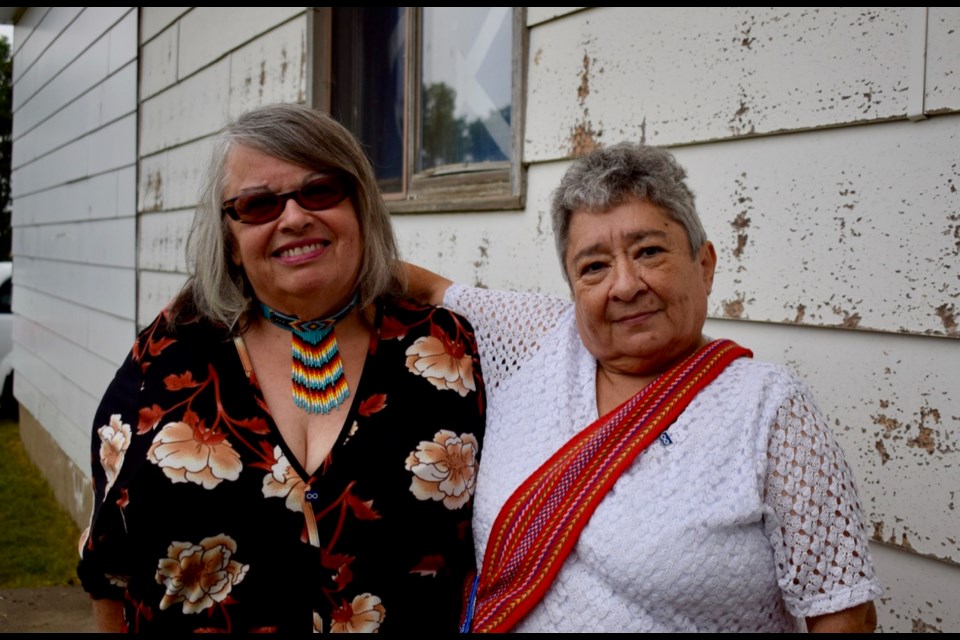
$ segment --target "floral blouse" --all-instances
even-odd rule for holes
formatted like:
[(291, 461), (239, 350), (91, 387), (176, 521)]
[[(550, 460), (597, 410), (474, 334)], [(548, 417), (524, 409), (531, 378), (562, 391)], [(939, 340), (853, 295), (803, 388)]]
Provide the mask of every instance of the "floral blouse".
[(90, 526), (81, 539), (79, 574), (86, 590), (95, 598), (122, 599), (128, 631), (291, 632), (456, 631), (466, 585), (474, 568), (471, 522), (474, 489), (484, 425), (484, 393), (473, 330), (466, 320), (446, 310), (403, 302), (379, 303), (374, 336), (346, 422), (331, 453), (312, 476), (301, 467), (278, 432), (255, 378), (248, 378), (234, 340), (206, 321), (169, 328), (163, 314), (141, 333), (97, 410), (91, 441), (95, 507)]

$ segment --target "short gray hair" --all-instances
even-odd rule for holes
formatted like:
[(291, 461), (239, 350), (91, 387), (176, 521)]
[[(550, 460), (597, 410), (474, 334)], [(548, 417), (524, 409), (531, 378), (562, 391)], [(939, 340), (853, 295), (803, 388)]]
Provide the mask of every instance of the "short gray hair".
[(634, 143), (624, 142), (596, 150), (576, 160), (567, 170), (552, 196), (551, 213), (557, 251), (564, 276), (569, 281), (565, 262), (572, 216), (579, 211), (605, 212), (634, 199), (645, 200), (660, 208), (685, 230), (693, 257), (708, 239), (695, 207), (694, 195), (685, 182), (686, 170), (678, 164), (673, 155), (665, 149)]
[(348, 130), (328, 115), (301, 104), (273, 104), (250, 110), (229, 123), (216, 139), (188, 241), (187, 248), (190, 277), (172, 307), (171, 321), (177, 322), (192, 316), (201, 316), (236, 331), (253, 304), (254, 294), (242, 268), (232, 262), (233, 238), (221, 209), (226, 178), (226, 161), (232, 147), (243, 146), (295, 165), (318, 171), (341, 170), (353, 179), (351, 200), (358, 219), (363, 245), (363, 256), (357, 282), (362, 306), (382, 296), (399, 296), (404, 293), (406, 280), (399, 261), (399, 253), (389, 214), (380, 193), (373, 170), (360, 144)]

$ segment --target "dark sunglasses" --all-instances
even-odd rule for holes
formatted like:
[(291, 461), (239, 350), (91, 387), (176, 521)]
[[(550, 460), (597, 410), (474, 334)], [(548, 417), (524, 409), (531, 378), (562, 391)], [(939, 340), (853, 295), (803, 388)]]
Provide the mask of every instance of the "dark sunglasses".
[(239, 222), (247, 224), (262, 224), (275, 220), (281, 216), (288, 200), (292, 199), (302, 208), (313, 211), (325, 210), (336, 206), (350, 195), (352, 182), (346, 174), (338, 172), (320, 177), (305, 184), (297, 190), (281, 194), (266, 192), (258, 192), (241, 195), (223, 202), (221, 212)]

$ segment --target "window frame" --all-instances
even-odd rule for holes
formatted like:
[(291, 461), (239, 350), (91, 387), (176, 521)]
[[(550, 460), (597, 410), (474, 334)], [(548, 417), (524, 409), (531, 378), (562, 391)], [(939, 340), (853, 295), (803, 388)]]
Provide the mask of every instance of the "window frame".
[[(526, 169), (523, 160), (524, 101), (528, 52), (528, 38), (525, 7), (512, 7), (512, 63), (510, 160), (498, 163), (478, 163), (474, 165), (447, 165), (419, 173), (414, 172), (420, 125), (420, 58), (415, 53), (421, 50), (422, 34), (420, 30), (422, 7), (410, 7), (406, 17), (408, 50), (405, 83), (405, 112), (403, 192), (383, 195), (390, 213), (413, 213), (518, 210), (525, 207)], [(307, 35), (308, 58), (306, 103), (328, 113), (331, 109), (332, 64), (332, 7), (318, 7), (308, 10)]]

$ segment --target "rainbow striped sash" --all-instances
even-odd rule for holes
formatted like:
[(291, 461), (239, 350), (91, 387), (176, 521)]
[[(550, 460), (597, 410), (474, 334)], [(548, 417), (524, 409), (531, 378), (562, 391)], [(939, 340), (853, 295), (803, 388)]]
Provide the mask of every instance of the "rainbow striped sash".
[(571, 439), (517, 489), (499, 512), (487, 544), (482, 570), (467, 606), (463, 631), (478, 632), (507, 632), (542, 599), (596, 508), (623, 471), (630, 467), (637, 455), (674, 422), (698, 393), (718, 376), (728, 364), (740, 357), (752, 357), (752, 352), (728, 340), (715, 340), (702, 347), (695, 353), (654, 380), (636, 395), (586, 428)]

